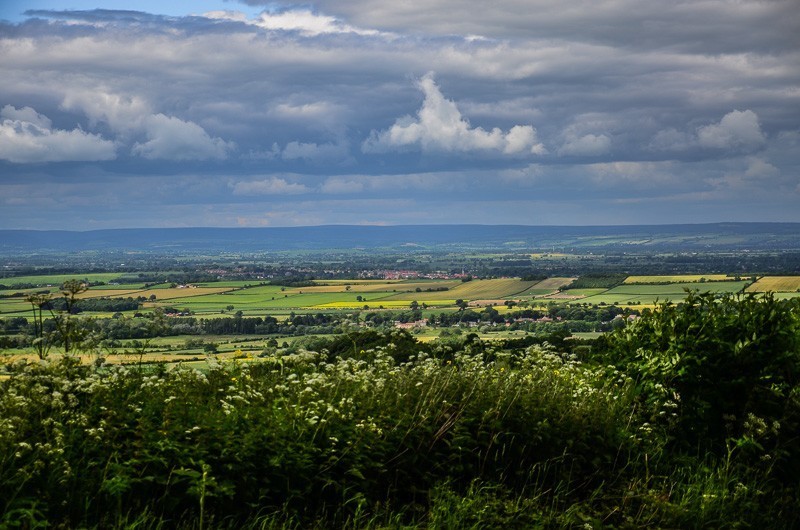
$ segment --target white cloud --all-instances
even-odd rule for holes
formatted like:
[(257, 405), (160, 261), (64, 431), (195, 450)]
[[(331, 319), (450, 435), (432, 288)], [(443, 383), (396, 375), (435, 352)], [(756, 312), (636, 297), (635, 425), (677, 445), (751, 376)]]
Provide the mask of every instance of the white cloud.
[(7, 105), (1, 110), (0, 115), (3, 119), (0, 123), (0, 158), (14, 163), (30, 163), (76, 161), (90, 161), (111, 160), (116, 158), (116, 147), (114, 142), (104, 139), (98, 135), (88, 133), (80, 129), (66, 130), (52, 129), (51, 120), (29, 107), (18, 109)]
[(418, 82), (418, 86), (425, 96), (422, 107), (418, 112), (416, 119), (408, 116), (398, 120), (390, 129), (379, 132), (374, 131), (362, 146), (363, 152), (384, 152), (395, 148), (418, 145), (423, 151), (465, 152), (476, 150), (498, 151), (504, 154), (545, 154), (547, 149), (537, 140), (536, 130), (531, 125), (517, 125), (505, 133), (498, 128), (487, 131), (479, 127), (471, 128), (468, 120), (464, 118), (454, 102), (444, 97), (433, 79), (433, 75), (429, 73)]
[(339, 113), (341, 109), (337, 106), (327, 102), (321, 101), (296, 105), (288, 103), (283, 103), (276, 105), (272, 112), (275, 116), (287, 119), (293, 119), (315, 120), (326, 119), (332, 114)]
[(102, 122), (106, 123), (118, 134), (140, 129), (143, 125), (144, 118), (151, 115), (153, 111), (150, 104), (142, 97), (133, 95), (126, 96), (99, 89), (81, 89), (69, 91), (65, 95), (61, 105), (65, 110), (80, 110), (88, 116), (92, 125)]
[(306, 36), (316, 36), (324, 34), (351, 33), (364, 36), (389, 35), (375, 30), (358, 28), (344, 23), (335, 17), (315, 13), (308, 9), (296, 9), (271, 12), (265, 11), (253, 19), (248, 19), (243, 13), (234, 11), (210, 11), (203, 15), (208, 18), (241, 22), (270, 30), (296, 31)]
[(40, 114), (30, 107), (23, 107), (18, 109), (11, 105), (5, 105), (0, 112), (0, 118), (17, 121), (30, 123), (44, 129), (50, 129), (52, 126), (52, 121), (44, 115)]
[(67, 93), (61, 105), (65, 110), (80, 110), (88, 116), (92, 124), (105, 123), (118, 135), (120, 140), (126, 143), (144, 135), (146, 141), (134, 143), (131, 150), (133, 154), (149, 159), (192, 160), (225, 159), (229, 151), (235, 148), (235, 144), (209, 135), (199, 124), (161, 113), (153, 113), (152, 106), (145, 98), (135, 95), (123, 95), (99, 89), (95, 90), (78, 90)]
[(603, 134), (596, 135), (594, 134), (587, 134), (582, 136), (568, 136), (567, 140), (558, 151), (558, 154), (564, 156), (598, 156), (606, 154), (610, 151), (611, 143), (611, 139), (607, 136)]
[(748, 110), (740, 111), (734, 110), (723, 117), (719, 123), (700, 127), (697, 132), (699, 144), (703, 147), (709, 148), (732, 149), (741, 149), (748, 150), (759, 147), (765, 143), (766, 138), (760, 127), (758, 117), (755, 112)]
[(196, 124), (162, 114), (155, 114), (145, 118), (144, 123), (145, 133), (148, 140), (144, 143), (135, 143), (132, 152), (145, 158), (150, 159), (190, 160), (225, 159), (229, 150), (233, 149), (234, 145), (219, 138), (211, 138), (203, 128)]
[(286, 195), (301, 194), (309, 192), (311, 188), (299, 183), (291, 183), (284, 179), (276, 177), (270, 177), (262, 180), (250, 181), (241, 181), (233, 184), (233, 195)]

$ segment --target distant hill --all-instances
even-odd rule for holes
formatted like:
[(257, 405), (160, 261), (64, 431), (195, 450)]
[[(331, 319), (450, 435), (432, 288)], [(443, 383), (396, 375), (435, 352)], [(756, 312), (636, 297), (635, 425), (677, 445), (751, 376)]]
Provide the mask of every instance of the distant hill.
[(719, 223), (715, 224), (596, 226), (447, 225), (379, 226), (359, 226), (337, 225), (302, 227), (244, 228), (185, 228), (117, 229), (81, 231), (0, 230), (0, 254), (127, 250), (161, 254), (227, 252), (257, 253), (266, 251), (375, 249), (392, 250), (457, 250), (476, 249), (499, 250), (523, 250), (624, 251), (637, 252), (723, 250), (800, 250), (800, 223)]

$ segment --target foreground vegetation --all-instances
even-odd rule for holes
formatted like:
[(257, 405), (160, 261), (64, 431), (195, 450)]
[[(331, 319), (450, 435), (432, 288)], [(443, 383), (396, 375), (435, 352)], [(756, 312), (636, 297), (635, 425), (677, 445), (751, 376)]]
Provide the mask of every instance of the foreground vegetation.
[(369, 344), (356, 333), (316, 343), (308, 349), (276, 349), (268, 358), (210, 363), (205, 371), (142, 364), (135, 366), (81, 365), (70, 357), (13, 365), (12, 376), (0, 385), (0, 526), (128, 527), (381, 528), (679, 527), (696, 528), (747, 527), (795, 528), (800, 522), (797, 506), (800, 486), (800, 303), (768, 296), (690, 293), (681, 305), (663, 304), (588, 346), (568, 350), (547, 345), (500, 347), (463, 334), (423, 346), (405, 331), (369, 331)]

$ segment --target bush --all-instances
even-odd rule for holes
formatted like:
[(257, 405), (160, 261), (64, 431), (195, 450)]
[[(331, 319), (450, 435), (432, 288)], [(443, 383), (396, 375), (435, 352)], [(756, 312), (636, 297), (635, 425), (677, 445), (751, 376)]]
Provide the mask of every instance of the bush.
[(800, 409), (798, 405), (800, 369), (800, 300), (777, 300), (770, 294), (701, 294), (691, 291), (683, 303), (676, 305), (664, 303), (610, 336), (605, 343), (605, 359), (624, 369), (637, 380), (640, 396), (649, 403), (654, 419), (669, 417), (674, 407), (676, 415), (669, 431), (675, 442), (689, 449), (700, 447), (723, 455), (732, 444), (757, 450), (761, 456), (779, 457), (783, 470), (796, 475), (800, 470), (800, 448), (797, 437), (800, 427)]

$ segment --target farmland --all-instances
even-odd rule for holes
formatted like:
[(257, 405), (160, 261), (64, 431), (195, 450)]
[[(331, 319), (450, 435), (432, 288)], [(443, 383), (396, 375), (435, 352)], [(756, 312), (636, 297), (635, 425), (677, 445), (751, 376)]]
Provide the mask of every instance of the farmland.
[[(102, 356), (110, 363), (149, 362), (183, 362), (205, 354), (203, 347), (210, 347), (217, 356), (256, 355), (266, 350), (271, 337), (292, 344), (297, 336), (341, 333), (344, 328), (366, 326), (391, 327), (399, 323), (424, 321), (412, 330), (423, 341), (437, 341), (442, 329), (469, 327), (483, 340), (557, 332), (601, 333), (612, 329), (614, 319), (665, 302), (682, 302), (690, 291), (724, 294), (778, 290), (777, 299), (800, 297), (796, 289), (798, 277), (762, 277), (755, 283), (722, 275), (629, 276), (614, 287), (565, 289), (577, 277), (555, 276), (541, 280), (524, 281), (518, 278), (430, 279), (387, 280), (383, 279), (341, 279), (305, 281), (302, 285), (275, 285), (260, 281), (207, 281), (177, 286), (173, 283), (115, 285), (113, 275), (94, 276), (94, 280), (112, 282), (95, 286), (77, 295), (77, 307), (85, 307), (77, 318), (93, 320), (94, 334), (107, 337), (100, 348), (80, 356), (85, 363)], [(24, 284), (30, 288), (0, 290), (0, 325), (7, 321), (7, 339), (0, 332), (0, 344), (8, 345), (0, 353), (7, 360), (33, 357), (35, 353), (31, 347), (32, 311), (26, 297), (33, 292), (48, 292), (55, 300), (60, 297), (58, 282), (67, 278), (63, 275), (49, 276), (26, 276)], [(202, 339), (202, 345), (189, 346), (186, 333)], [(161, 331), (149, 331), (163, 315), (168, 319), (157, 325)], [(117, 301), (127, 301), (121, 310), (110, 310)], [(247, 342), (238, 344), (237, 331)], [(22, 318), (25, 325), (9, 319)], [(220, 321), (219, 326), (205, 321)], [(175, 334), (181, 339), (166, 339)], [(57, 311), (47, 318), (57, 318)], [(131, 339), (145, 337), (144, 342)], [(602, 308), (615, 308), (611, 313)]]
[[(787, 359), (749, 355), (754, 348), (779, 356), (795, 350), (800, 277), (681, 269), (665, 274), (625, 274), (607, 264), (595, 270), (596, 258), (553, 253), (532, 258), (481, 252), (446, 269), (414, 273), (403, 256), (399, 271), (373, 265), (355, 271), (331, 260), (311, 267), (300, 259), (272, 270), (252, 262), (114, 273), (34, 274), (4, 277), (0, 291), (0, 420), (11, 424), (0, 439), (0, 527), (18, 514), (64, 527), (422, 528), (499, 527), (579, 527), (601, 520), (603, 526), (723, 526), (768, 516), (789, 528), (798, 522), (791, 509), (794, 484), (775, 467), (750, 464), (768, 458), (795, 465), (794, 416), (770, 416), (795, 402), (773, 407), (777, 394), (762, 408), (757, 399), (737, 402), (728, 390), (698, 388), (695, 382), (708, 376), (761, 397)], [(717, 410), (726, 417), (763, 418), (788, 429), (769, 428), (750, 444), (753, 420), (723, 424)], [(92, 283), (73, 300), (62, 294), (61, 283), (72, 278)], [(765, 363), (757, 377), (741, 379), (738, 364), (755, 360)], [(515, 264), (535, 263), (554, 270), (503, 274)], [(27, 297), (35, 294), (53, 297), (38, 316)], [(152, 483), (166, 493), (152, 497)], [(651, 362), (665, 347), (663, 363)], [(450, 257), (436, 257), (443, 269)]]
[[(413, 302), (429, 307), (454, 308), (456, 299), (483, 305), (502, 304), (506, 301), (523, 302), (534, 307), (553, 303), (578, 304), (623, 304), (633, 306), (650, 306), (657, 301), (681, 301), (689, 290), (718, 293), (755, 292), (774, 291), (790, 298), (800, 290), (800, 276), (761, 276), (754, 284), (747, 280), (736, 280), (726, 275), (683, 275), (661, 276), (628, 276), (622, 284), (613, 287), (560, 290), (576, 278), (572, 277), (553, 277), (538, 281), (525, 281), (515, 278), (475, 279), (471, 281), (449, 280), (319, 280), (302, 287), (285, 286), (243, 281), (204, 282), (185, 286), (131, 284), (119, 285), (110, 284), (93, 286), (77, 296), (80, 300), (127, 298), (141, 300), (139, 311), (146, 313), (158, 308), (175, 309), (200, 316), (224, 315), (232, 309), (248, 315), (262, 314), (285, 314), (300, 310), (339, 310), (346, 311), (408, 308)], [(60, 282), (70, 278), (65, 275), (40, 275), (5, 280), (6, 289), (0, 291), (0, 316), (27, 316), (30, 311), (26, 296), (33, 292), (48, 292), (58, 297)], [(114, 280), (116, 274), (72, 276), (97, 281)], [(14, 285), (27, 285), (26, 289), (16, 289)]]
[[(778, 300), (690, 294), (685, 306), (661, 306), (599, 342), (529, 342), (518, 331), (502, 331), (489, 341), (456, 330), (437, 336), (394, 330), (350, 329), (339, 335), (307, 335), (277, 340), (232, 334), (151, 338), (146, 359), (139, 340), (105, 356), (81, 354), (34, 363), (18, 354), (0, 383), (0, 417), (5, 425), (0, 442), (0, 523), (23, 521), (66, 528), (197, 527), (277, 528), (580, 528), (602, 520), (602, 527), (760, 527), (766, 517), (774, 528), (796, 528), (798, 441), (795, 435), (798, 387), (791, 375), (800, 365), (800, 306)], [(672, 370), (651, 370), (655, 360), (678, 363)], [(745, 362), (753, 377), (740, 376)], [(769, 392), (773, 387), (788, 388), (786, 393)], [(732, 450), (731, 439), (747, 450)]]
[(768, 276), (760, 278), (754, 283), (747, 288), (747, 292), (766, 292), (770, 291), (778, 293), (795, 293), (800, 292), (800, 276)]
[(693, 282), (716, 281), (724, 281), (732, 279), (729, 276), (721, 274), (709, 274), (705, 275), (667, 275), (645, 276), (640, 275), (627, 277), (624, 282), (626, 284), (643, 284), (666, 283), (682, 283)]

